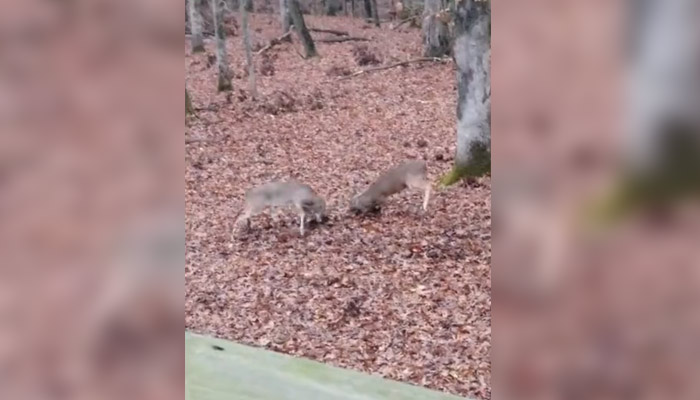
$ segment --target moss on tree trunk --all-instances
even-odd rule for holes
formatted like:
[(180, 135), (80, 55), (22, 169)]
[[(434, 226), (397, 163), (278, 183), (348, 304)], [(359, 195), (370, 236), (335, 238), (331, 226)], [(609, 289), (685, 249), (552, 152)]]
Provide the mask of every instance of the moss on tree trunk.
[(468, 164), (462, 164), (456, 163), (451, 170), (440, 179), (440, 184), (444, 186), (448, 186), (453, 184), (464, 178), (482, 176), (491, 172), (491, 158), (490, 149), (481, 143), (477, 142), (472, 145), (472, 147), (470, 151), (471, 157)]

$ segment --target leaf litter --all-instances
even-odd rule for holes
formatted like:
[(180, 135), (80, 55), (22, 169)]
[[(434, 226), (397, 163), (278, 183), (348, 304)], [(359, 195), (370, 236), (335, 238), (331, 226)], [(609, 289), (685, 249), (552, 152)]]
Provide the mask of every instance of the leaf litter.
[[(321, 58), (305, 60), (300, 57), (301, 45), (297, 39), (279, 44), (255, 57), (257, 76), (259, 99), (249, 98), (242, 40), (237, 36), (228, 39), (229, 60), (235, 76), (231, 93), (216, 93), (216, 68), (207, 64), (214, 42), (206, 41), (207, 53), (192, 56), (185, 42), (186, 83), (198, 115), (188, 119), (185, 138), (199, 138), (186, 145), (186, 329), (198, 332), (456, 394), (483, 399), (490, 399), (491, 281), (490, 177), (435, 191), (426, 214), (421, 211), (422, 193), (405, 191), (388, 199), (380, 213), (359, 218), (346, 211), (350, 197), (367, 187), (382, 171), (406, 159), (425, 159), (432, 181), (450, 169), (455, 149), (456, 91), (454, 66), (450, 63), (416, 63), (341, 80), (337, 79), (366, 68), (359, 64), (390, 64), (420, 56), (420, 31), (372, 27), (358, 19), (306, 15), (307, 24), (313, 28), (336, 29), (371, 39), (360, 47), (355, 43), (316, 43)], [(262, 214), (251, 219), (251, 230), (233, 238), (231, 233), (248, 188), (273, 180), (294, 178), (311, 185), (328, 203), (329, 219), (324, 224), (312, 225), (301, 238), (295, 213)], [(252, 41), (259, 49), (281, 34), (276, 15), (252, 14), (251, 23)], [(315, 39), (326, 34), (313, 32)]]

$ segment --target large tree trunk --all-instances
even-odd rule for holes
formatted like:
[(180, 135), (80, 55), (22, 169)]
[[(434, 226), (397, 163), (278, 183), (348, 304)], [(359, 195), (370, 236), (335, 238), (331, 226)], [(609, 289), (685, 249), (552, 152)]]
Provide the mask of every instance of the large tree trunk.
[(289, 11), (296, 31), (305, 49), (305, 57), (308, 58), (315, 57), (318, 55), (312, 38), (305, 24), (299, 5), (298, 0), (288, 0), (289, 4)]
[(216, 41), (216, 50), (218, 73), (218, 82), (217, 87), (218, 91), (228, 91), (232, 90), (232, 76), (228, 62), (225, 35), (222, 23), (222, 8), (223, 4), (219, 3), (223, 0), (211, 0), (214, 25), (214, 29)]
[(700, 26), (697, 22), (697, 0), (658, 0), (636, 1), (630, 0), (628, 13), (630, 17), (629, 48), (630, 86), (628, 95), (629, 117), (626, 167), (611, 198), (605, 200), (599, 215), (605, 222), (612, 222), (633, 210), (651, 205), (667, 205), (679, 198), (692, 194), (700, 194)]
[(241, 3), (240, 11), (242, 17), (243, 41), (248, 69), (249, 84), (251, 96), (254, 100), (257, 97), (255, 70), (252, 54), (250, 35), (248, 23), (248, 11), (244, 3)]
[(441, 57), (449, 54), (450, 50), (450, 33), (446, 22), (441, 14), (441, 0), (426, 0), (424, 9), (422, 26), (423, 54), (426, 57)]
[(457, 3), (455, 23), (456, 37), (454, 51), (457, 68), (458, 96), (457, 113), (457, 146), (454, 168), (441, 182), (446, 185), (454, 183), (463, 177), (478, 176), (489, 173), (491, 168), (490, 151), (491, 140), (490, 135), (490, 96), (491, 92), (490, 81), (490, 1), (462, 0)]
[(201, 52), (205, 51), (203, 40), (202, 23), (202, 17), (199, 11), (199, 9), (202, 0), (189, 0), (189, 17), (191, 37), (191, 49), (193, 53)]
[(281, 22), (283, 30), (283, 34), (289, 31), (292, 25), (292, 21), (289, 6), (289, 0), (280, 0), (280, 12)]

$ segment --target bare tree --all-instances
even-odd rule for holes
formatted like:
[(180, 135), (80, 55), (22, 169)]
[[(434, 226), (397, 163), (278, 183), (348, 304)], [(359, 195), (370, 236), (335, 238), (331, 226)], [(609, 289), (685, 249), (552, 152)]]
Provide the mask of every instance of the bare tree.
[(186, 108), (185, 115), (193, 115), (194, 113), (194, 109), (192, 104), (191, 99), (187, 90), (187, 88), (185, 88), (185, 106)]
[(305, 49), (305, 57), (309, 58), (318, 56), (313, 40), (305, 24), (299, 5), (298, 0), (288, 0), (289, 10), (295, 29)]
[(457, 113), (457, 148), (453, 170), (441, 179), (443, 185), (453, 184), (463, 177), (478, 176), (489, 173), (491, 168), (490, 105), (491, 88), (490, 83), (490, 1), (480, 0), (458, 0), (456, 7), (455, 25), (456, 35), (454, 51), (457, 68), (458, 96)]
[(289, 7), (289, 0), (280, 0), (280, 7), (281, 21), (284, 34), (289, 31), (292, 25), (292, 20)]
[(630, 20), (628, 66), (632, 84), (629, 88), (627, 151), (623, 170), (615, 188), (598, 211), (604, 222), (612, 223), (636, 209), (642, 209), (652, 206), (668, 206), (677, 200), (700, 193), (700, 82), (697, 78), (700, 70), (700, 29), (697, 23), (697, 0), (658, 0), (636, 1), (628, 0)]
[(201, 52), (205, 51), (203, 40), (202, 25), (202, 17), (199, 11), (199, 7), (201, 6), (201, 0), (189, 0), (189, 16), (191, 36), (191, 49), (193, 53)]
[(325, 14), (331, 16), (335, 16), (338, 12), (342, 10), (342, 7), (341, 0), (325, 0), (324, 9)]
[(372, 10), (372, 16), (376, 27), (380, 27), (380, 21), (379, 17), (378, 12), (377, 0), (371, 0)]
[(222, 12), (224, 4), (222, 0), (211, 0), (216, 42), (216, 53), (218, 72), (218, 83), (217, 87), (218, 91), (227, 91), (232, 90), (232, 76), (228, 62), (228, 57), (226, 47), (226, 42), (225, 33), (222, 24)]
[(366, 19), (371, 19), (373, 15), (372, 10), (372, 4), (371, 0), (364, 0), (363, 3), (364, 4), (365, 16)]
[(250, 35), (248, 21), (248, 11), (244, 1), (241, 1), (240, 11), (241, 13), (243, 36), (243, 41), (248, 69), (249, 84), (251, 96), (254, 100), (257, 97), (255, 70), (252, 54)]
[(441, 11), (441, 0), (426, 0), (424, 8), (422, 26), (423, 56), (428, 57), (441, 57), (449, 54), (450, 50), (450, 33), (446, 22), (445, 17)]

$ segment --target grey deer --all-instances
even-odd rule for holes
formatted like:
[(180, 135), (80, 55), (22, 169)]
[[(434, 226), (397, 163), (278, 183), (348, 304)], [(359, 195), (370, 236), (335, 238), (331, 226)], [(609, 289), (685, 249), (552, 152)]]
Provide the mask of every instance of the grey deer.
[(250, 226), (250, 218), (260, 213), (268, 208), (279, 208), (291, 206), (295, 207), (298, 213), (300, 220), (300, 234), (304, 236), (305, 226), (305, 221), (309, 215), (321, 223), (326, 211), (326, 204), (323, 198), (316, 194), (310, 186), (296, 181), (278, 181), (264, 184), (247, 191), (245, 197), (245, 206), (242, 213), (236, 222), (236, 227), (245, 223), (248, 229)]
[(424, 191), (423, 211), (427, 210), (428, 203), (431, 193), (431, 185), (427, 176), (427, 167), (425, 162), (420, 160), (410, 160), (403, 163), (390, 169), (383, 174), (362, 193), (352, 198), (350, 202), (350, 210), (357, 214), (367, 213), (367, 212), (378, 209), (387, 197), (398, 193), (407, 188), (418, 189)]

